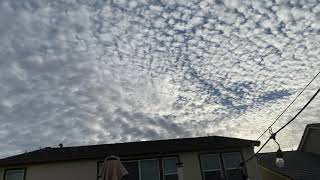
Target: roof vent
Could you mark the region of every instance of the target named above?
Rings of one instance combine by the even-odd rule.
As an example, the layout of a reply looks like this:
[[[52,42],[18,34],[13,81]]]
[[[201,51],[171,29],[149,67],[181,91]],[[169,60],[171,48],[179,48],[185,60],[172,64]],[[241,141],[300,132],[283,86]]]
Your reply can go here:
[[[59,145],[60,148],[63,148],[63,144],[61,142]]]
[[[44,149],[46,150],[50,150],[52,148],[50,147],[45,147]]]

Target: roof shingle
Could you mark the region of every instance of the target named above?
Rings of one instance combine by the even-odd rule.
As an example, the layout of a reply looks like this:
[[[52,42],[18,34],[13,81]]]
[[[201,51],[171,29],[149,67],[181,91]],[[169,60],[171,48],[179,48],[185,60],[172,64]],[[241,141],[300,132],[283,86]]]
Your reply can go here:
[[[320,178],[320,155],[315,154],[311,153],[296,151],[286,151],[288,152],[284,152],[284,154],[285,166],[281,168],[275,166],[276,153],[262,153],[257,155],[257,158],[258,164],[268,169],[295,180],[319,180]]]

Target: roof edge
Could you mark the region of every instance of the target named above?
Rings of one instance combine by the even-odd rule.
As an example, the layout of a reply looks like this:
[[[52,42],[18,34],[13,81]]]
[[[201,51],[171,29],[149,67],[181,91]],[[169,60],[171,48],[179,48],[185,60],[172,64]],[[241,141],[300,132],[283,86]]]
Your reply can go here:
[[[67,146],[62,148],[70,148],[87,147],[92,147],[108,145],[112,145],[127,144],[143,143],[150,142],[161,142],[175,140],[189,139],[202,138],[218,137],[219,138],[227,138],[242,141],[246,141],[254,146],[260,146],[260,141],[253,140],[247,139],[238,138],[225,136],[197,136],[193,137],[187,137],[179,138],[161,139],[154,140],[138,141],[125,142],[117,143],[101,144],[91,145],[87,145],[71,146]],[[55,148],[59,149],[59,147],[52,147],[50,148]]]
[[[23,164],[38,163],[51,162],[52,159],[53,162],[62,161],[69,161],[85,159],[95,159],[104,157],[108,154],[103,153],[99,151],[99,155],[91,152],[94,151],[88,151],[89,153],[85,150],[91,148],[95,149],[99,149],[104,146],[111,146],[107,148],[110,152],[114,147],[115,149],[133,146],[142,147],[145,143],[151,146],[159,144],[165,145],[166,144],[171,147],[173,144],[173,149],[166,149],[161,151],[153,149],[149,151],[140,151],[128,153],[124,151],[119,154],[124,157],[129,156],[142,156],[151,154],[156,155],[170,153],[186,152],[199,151],[207,151],[211,148],[219,149],[232,148],[230,149],[238,148],[236,149],[258,146],[260,145],[260,142],[251,140],[220,136],[203,136],[201,137],[196,137],[182,138],[170,139],[154,140],[144,141],[128,142],[108,144],[89,145],[83,146],[73,146],[58,148],[59,147],[46,148],[29,152],[7,157],[0,159],[0,166],[9,166],[14,165],[18,163]],[[196,143],[196,146],[192,148],[180,147],[179,149],[178,145],[182,142],[192,142]],[[83,149],[77,154],[73,154],[73,156],[64,156],[64,153],[74,152],[77,149]],[[55,153],[56,158],[47,158],[49,152]],[[32,160],[33,154],[37,155],[35,159]],[[212,145],[211,141],[213,142],[216,140],[218,141]],[[41,156],[46,157],[46,159],[41,159]],[[211,144],[209,147],[207,143]],[[57,152],[61,150],[61,153]]]
[[[315,123],[311,124],[307,124],[306,126],[303,134],[299,144],[297,148],[297,151],[302,151],[304,145],[307,138],[309,134],[312,129],[320,129],[320,123]]]

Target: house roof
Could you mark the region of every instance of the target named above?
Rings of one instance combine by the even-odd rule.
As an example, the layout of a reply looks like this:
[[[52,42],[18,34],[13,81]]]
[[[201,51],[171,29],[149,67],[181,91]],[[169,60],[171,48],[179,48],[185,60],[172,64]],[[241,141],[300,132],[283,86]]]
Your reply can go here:
[[[175,153],[180,152],[201,151],[217,149],[236,148],[251,146],[257,146],[261,143],[258,141],[216,136],[209,136],[207,137],[186,138],[149,141],[130,142],[126,143],[106,144],[98,145],[80,146],[56,148],[46,148],[22,154],[5,158],[0,160],[0,166],[8,166],[41,163],[86,159],[101,159],[111,154],[115,154],[121,157],[141,156],[148,155]]]
[[[305,129],[303,135],[299,144],[298,149],[300,151],[302,150],[306,140],[307,140],[307,138],[309,134],[312,129],[320,129],[320,123],[315,123],[313,124],[308,124]]]
[[[259,165],[270,170],[279,174],[295,180],[319,180],[320,178],[320,155],[319,155],[312,153],[303,152],[297,151],[286,151],[288,152],[284,152],[284,159],[285,163],[284,167],[279,168],[275,166],[276,153],[261,153],[257,155],[257,160]]]

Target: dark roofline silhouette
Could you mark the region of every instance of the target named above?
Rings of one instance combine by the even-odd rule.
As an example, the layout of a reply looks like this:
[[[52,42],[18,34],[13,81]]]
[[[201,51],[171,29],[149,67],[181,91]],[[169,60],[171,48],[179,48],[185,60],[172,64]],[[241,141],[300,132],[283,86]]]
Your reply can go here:
[[[205,137],[184,138],[176,139],[171,139],[148,141],[143,141],[120,143],[95,145],[79,146],[47,148],[33,151],[26,153],[1,159],[0,160],[0,166],[10,166],[17,165],[34,164],[54,162],[78,160],[91,159],[101,159],[111,154],[115,154],[123,158],[137,156],[149,156],[178,153],[183,152],[202,151],[219,149],[238,148],[253,146],[259,146],[261,142],[257,141],[219,136],[207,136]]]

